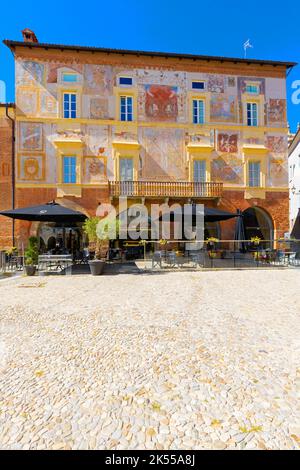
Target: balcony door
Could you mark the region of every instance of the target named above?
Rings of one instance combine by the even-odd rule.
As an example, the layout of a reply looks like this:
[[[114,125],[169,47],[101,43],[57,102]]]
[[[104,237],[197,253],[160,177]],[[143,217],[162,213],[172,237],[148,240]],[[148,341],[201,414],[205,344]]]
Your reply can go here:
[[[204,160],[194,160],[194,169],[193,167],[194,182],[200,183],[201,182],[202,183],[206,181],[206,161]]]
[[[121,157],[119,163],[120,166],[119,171],[121,183],[121,194],[125,196],[128,196],[133,195],[133,158]]]

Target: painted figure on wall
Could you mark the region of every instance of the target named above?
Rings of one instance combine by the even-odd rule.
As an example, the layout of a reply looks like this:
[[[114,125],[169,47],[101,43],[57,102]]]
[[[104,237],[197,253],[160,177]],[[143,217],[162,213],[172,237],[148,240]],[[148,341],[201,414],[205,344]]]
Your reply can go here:
[[[178,114],[177,91],[177,87],[172,86],[160,85],[145,85],[146,96],[145,99],[145,112],[146,116],[149,120],[158,121],[176,121]]]
[[[235,97],[233,96],[223,97],[225,95],[213,94],[211,100],[211,108],[210,112],[211,116],[211,120],[217,122],[236,122],[236,108]]]
[[[19,127],[20,131],[20,137],[19,141],[20,145],[20,150],[35,150],[39,151],[43,150],[43,124],[41,123],[22,122]]]
[[[94,64],[86,64],[84,67],[84,92],[91,94],[95,93],[103,96],[107,96],[112,93],[113,79],[113,72],[111,66],[106,66]]]
[[[285,153],[287,150],[287,140],[286,136],[267,136],[266,143],[267,148],[273,153]]]
[[[19,179],[27,181],[39,181],[43,179],[43,156],[19,156]]]
[[[224,77],[220,75],[209,75],[208,82],[208,91],[212,92],[213,93],[224,93]]]
[[[272,99],[272,97],[269,101],[268,114],[268,118],[269,124],[281,124],[285,123],[286,119],[286,100],[282,99]]]
[[[237,153],[238,151],[238,134],[234,133],[218,133],[218,145],[217,147],[218,151],[228,153]]]
[[[87,183],[95,183],[103,181],[106,179],[106,170],[105,157],[87,157],[84,159],[85,163],[84,169],[85,181]]]

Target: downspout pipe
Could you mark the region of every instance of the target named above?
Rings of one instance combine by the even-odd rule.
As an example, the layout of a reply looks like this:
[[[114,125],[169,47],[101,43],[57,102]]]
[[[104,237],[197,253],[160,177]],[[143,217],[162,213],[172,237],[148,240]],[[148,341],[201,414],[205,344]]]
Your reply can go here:
[[[11,198],[12,205],[12,209],[15,209],[15,119],[10,116],[8,111],[9,107],[9,103],[6,103],[6,116],[11,122],[12,133],[11,150],[11,165],[12,171],[11,175],[12,195],[12,200]],[[15,245],[15,221],[16,220],[12,219],[12,243],[14,247]]]

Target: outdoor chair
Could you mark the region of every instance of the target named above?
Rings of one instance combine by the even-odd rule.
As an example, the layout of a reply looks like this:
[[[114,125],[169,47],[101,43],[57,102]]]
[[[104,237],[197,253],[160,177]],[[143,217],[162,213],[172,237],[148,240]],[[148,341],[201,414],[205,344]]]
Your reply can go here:
[[[176,253],[172,251],[171,252],[167,252],[166,257],[166,262],[168,266],[173,267],[178,266],[178,262],[176,258]]]
[[[162,267],[162,252],[160,251],[155,251],[152,257],[152,268],[157,267]]]
[[[204,253],[202,252],[198,252],[196,253],[190,253],[190,257],[194,268],[195,267],[196,268],[197,266],[202,267],[204,264]]]

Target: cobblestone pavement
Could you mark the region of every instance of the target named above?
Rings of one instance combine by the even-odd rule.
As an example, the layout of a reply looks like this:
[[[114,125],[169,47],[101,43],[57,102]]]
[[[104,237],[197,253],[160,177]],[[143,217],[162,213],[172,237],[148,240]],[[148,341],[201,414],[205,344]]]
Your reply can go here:
[[[0,281],[0,448],[5,449],[225,449],[297,449],[300,445],[299,387],[300,383],[300,270],[173,273],[133,275],[124,274],[98,277],[84,276],[40,278],[24,278]]]

